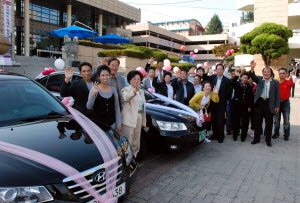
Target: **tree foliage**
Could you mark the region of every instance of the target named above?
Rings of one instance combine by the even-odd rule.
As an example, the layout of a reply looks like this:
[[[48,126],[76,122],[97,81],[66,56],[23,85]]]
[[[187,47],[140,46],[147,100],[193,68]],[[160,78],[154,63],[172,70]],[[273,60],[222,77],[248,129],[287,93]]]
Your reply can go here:
[[[212,49],[212,53],[215,54],[216,57],[222,57],[222,58],[226,57],[226,54],[227,50],[232,49],[236,50],[235,51],[235,53],[239,51],[239,46],[235,45],[237,44],[229,43],[225,43],[227,44],[222,44],[218,46],[216,46]]]
[[[206,31],[205,34],[219,34],[223,32],[223,25],[218,15],[216,14],[214,14],[214,15],[209,22],[206,27]]]
[[[240,40],[242,45],[240,47],[243,52],[247,54],[261,54],[266,67],[270,67],[272,59],[278,59],[281,55],[289,53],[288,39],[293,36],[293,31],[283,25],[272,23],[265,23],[255,28],[251,31],[242,36]]]

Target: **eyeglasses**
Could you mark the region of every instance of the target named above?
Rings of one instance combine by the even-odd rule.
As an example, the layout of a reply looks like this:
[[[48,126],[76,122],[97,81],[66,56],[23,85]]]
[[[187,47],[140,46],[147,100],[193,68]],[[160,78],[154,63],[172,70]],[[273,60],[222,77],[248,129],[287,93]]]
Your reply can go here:
[[[281,74],[288,74],[286,73],[278,73]]]

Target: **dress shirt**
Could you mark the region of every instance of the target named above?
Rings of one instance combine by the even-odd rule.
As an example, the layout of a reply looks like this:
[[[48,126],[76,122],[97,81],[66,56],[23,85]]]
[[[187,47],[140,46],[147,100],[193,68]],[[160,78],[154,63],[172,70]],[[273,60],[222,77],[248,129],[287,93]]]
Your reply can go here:
[[[112,76],[111,75],[112,81],[112,87],[114,87],[118,92],[118,87],[117,78]],[[119,92],[118,93],[119,95]]]
[[[217,81],[216,85],[219,90],[220,88],[220,86],[222,81],[223,75],[220,77],[217,76]]]
[[[194,85],[195,93],[195,94],[201,91],[202,91],[202,85],[198,84],[200,85]]]
[[[270,84],[270,83],[272,80],[273,79],[269,79],[268,83],[267,81],[263,79],[265,81],[263,90],[261,96],[262,98],[267,99],[269,98]]]
[[[203,97],[200,105],[203,106],[207,105],[209,103],[210,99],[210,97],[209,93],[206,97],[205,94]]]
[[[169,99],[173,99],[173,93],[174,95],[173,90],[173,86],[172,88],[171,84],[166,84],[166,85],[168,89],[168,97]]]

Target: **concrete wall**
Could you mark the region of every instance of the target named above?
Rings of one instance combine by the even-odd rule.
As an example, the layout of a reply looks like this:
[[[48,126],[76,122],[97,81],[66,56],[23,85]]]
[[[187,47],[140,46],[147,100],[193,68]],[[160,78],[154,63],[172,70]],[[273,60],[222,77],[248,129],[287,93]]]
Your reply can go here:
[[[96,48],[85,46],[79,45],[78,60],[81,62],[88,62],[92,64],[93,68],[97,68],[100,64],[98,60],[96,59],[98,56],[98,52],[105,50],[100,48]],[[134,70],[138,67],[142,67],[144,68],[149,59],[141,59],[133,58],[125,56],[120,56],[122,57],[117,57],[120,61],[119,73],[122,74],[127,74],[129,71]],[[64,53],[63,55],[63,59],[67,58],[66,57]]]

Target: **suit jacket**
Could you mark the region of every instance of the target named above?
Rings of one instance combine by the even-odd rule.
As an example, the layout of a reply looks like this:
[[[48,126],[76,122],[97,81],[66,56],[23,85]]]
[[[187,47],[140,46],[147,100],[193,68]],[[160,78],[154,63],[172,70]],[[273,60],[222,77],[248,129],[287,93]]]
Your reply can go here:
[[[223,75],[219,90],[218,94],[219,96],[219,103],[226,105],[228,99],[229,100],[231,97],[232,90],[231,87],[231,80],[224,76]],[[207,79],[211,81],[212,85],[212,89],[213,88],[216,86],[217,82],[217,75],[212,75],[214,76],[207,76]]]
[[[275,112],[275,108],[280,108],[280,99],[279,82],[276,80],[272,79],[270,82],[269,101],[270,112],[274,114]],[[250,76],[252,79],[257,85],[255,94],[254,99],[254,104],[256,103],[261,96],[263,89],[264,89],[265,81],[261,78],[257,76],[256,76],[254,72],[250,72]]]
[[[74,104],[73,107],[82,113],[86,115],[89,115],[89,111],[87,110],[86,106],[88,99],[89,91],[87,86],[84,80],[82,79],[73,81],[66,83],[64,82],[61,88],[60,95],[63,97],[67,97],[72,96],[74,100]]]
[[[133,93],[134,88],[130,85],[129,86],[122,89],[122,107],[121,118],[122,124],[130,127],[135,128],[137,124],[138,113],[139,101],[139,96],[136,94],[135,96]],[[144,91],[140,89],[139,92],[141,95],[143,99],[144,105],[144,109],[142,112],[142,126],[146,128],[146,102],[144,94]]]
[[[236,102],[240,103],[238,104],[243,104],[247,106],[249,107],[247,108],[251,108],[253,107],[253,103],[254,95],[252,90],[252,86],[251,86],[248,84],[245,85],[247,86],[243,86],[239,80],[238,82],[238,78],[236,75],[231,81],[232,88],[234,89],[234,97],[231,99],[234,100]]]
[[[164,96],[168,97],[168,88],[165,83],[166,82],[161,83],[157,82],[158,77],[154,77],[152,86],[155,87],[155,92]],[[174,86],[173,88],[173,95],[174,97],[175,91]]]
[[[172,85],[174,90],[175,90],[176,98],[177,101],[184,104],[184,91],[183,82],[181,81],[176,78],[172,80],[171,85]],[[186,88],[187,92],[187,99],[189,100],[194,96],[195,92],[194,85],[190,82],[187,80]]]
[[[151,83],[150,78],[146,77],[143,81],[142,87],[147,90],[150,88],[151,88],[151,86],[150,81]],[[153,84],[152,85],[154,88]]]

